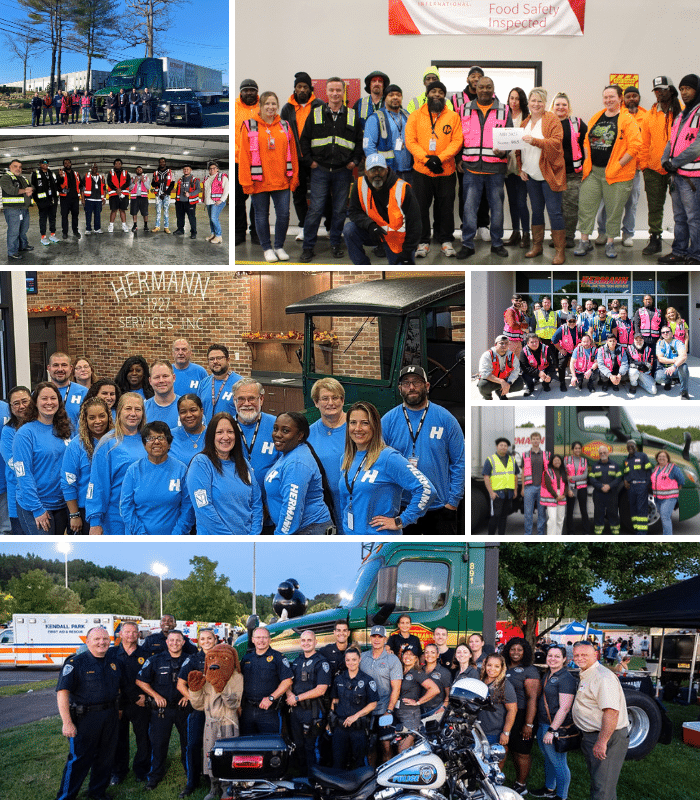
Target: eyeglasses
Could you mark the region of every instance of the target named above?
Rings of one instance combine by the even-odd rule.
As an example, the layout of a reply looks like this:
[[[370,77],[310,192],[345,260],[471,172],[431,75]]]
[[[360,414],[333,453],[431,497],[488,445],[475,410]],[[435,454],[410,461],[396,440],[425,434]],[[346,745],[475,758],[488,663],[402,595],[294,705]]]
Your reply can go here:
[[[662,334],[671,333],[671,330],[669,329],[665,329],[661,331]]]
[[[161,435],[162,436],[148,436],[145,441],[150,444],[159,443],[163,443],[167,441],[166,437]]]
[[[420,388],[425,383],[420,380],[403,380],[400,382],[400,386],[405,387],[416,388]]]
[[[226,360],[226,356],[213,357],[211,356],[207,358],[209,362],[223,361]]]

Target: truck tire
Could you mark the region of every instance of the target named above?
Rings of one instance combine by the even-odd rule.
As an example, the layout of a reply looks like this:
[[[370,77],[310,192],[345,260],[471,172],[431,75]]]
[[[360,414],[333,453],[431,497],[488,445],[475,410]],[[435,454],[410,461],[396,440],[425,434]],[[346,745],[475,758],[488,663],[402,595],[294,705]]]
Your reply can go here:
[[[489,510],[489,504],[485,494],[478,489],[472,487],[471,496],[471,527],[473,532],[479,528],[481,524],[487,521]]]
[[[662,713],[655,700],[647,695],[632,689],[623,689],[627,705],[630,737],[626,760],[640,760],[650,753],[658,742],[662,731]]]

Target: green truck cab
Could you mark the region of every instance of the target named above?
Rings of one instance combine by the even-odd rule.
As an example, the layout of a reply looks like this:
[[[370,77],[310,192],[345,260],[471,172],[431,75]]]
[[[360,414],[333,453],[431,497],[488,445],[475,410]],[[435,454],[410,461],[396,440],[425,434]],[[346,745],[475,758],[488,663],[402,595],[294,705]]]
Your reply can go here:
[[[139,59],[130,59],[117,63],[113,68],[104,88],[95,92],[94,113],[101,122],[105,117],[104,101],[111,91],[117,96],[122,88],[127,95],[134,87],[140,94],[146,87],[155,99],[163,94],[164,88],[163,64],[161,58],[143,58]]]
[[[401,368],[416,364],[426,370],[431,385],[430,400],[445,407],[464,425],[465,377],[465,280],[457,277],[431,276],[418,278],[401,278],[359,282],[334,288],[287,306],[286,314],[304,314],[304,342],[300,361],[303,372],[303,389],[307,416],[312,423],[320,416],[309,395],[314,382],[325,377],[335,377],[346,391],[346,410],[356,401],[365,400],[374,404],[382,415],[402,402],[398,389],[398,379]],[[341,344],[320,335],[337,331]]]
[[[439,544],[401,542],[366,544],[351,597],[336,608],[279,621],[267,626],[273,648],[293,658],[300,652],[299,639],[304,630],[315,632],[320,647],[333,642],[333,628],[338,620],[346,621],[350,629],[350,642],[366,650],[369,646],[369,632],[373,624],[385,625],[390,631],[396,629],[400,614],[409,613],[412,619],[411,633],[418,636],[424,644],[432,640],[434,628],[439,625],[448,629],[448,645],[453,646],[473,632],[482,632],[487,642],[495,642],[498,572],[498,547],[493,543]],[[250,631],[257,625],[257,618],[250,618],[249,632],[236,639],[235,646],[240,657],[247,651]]]

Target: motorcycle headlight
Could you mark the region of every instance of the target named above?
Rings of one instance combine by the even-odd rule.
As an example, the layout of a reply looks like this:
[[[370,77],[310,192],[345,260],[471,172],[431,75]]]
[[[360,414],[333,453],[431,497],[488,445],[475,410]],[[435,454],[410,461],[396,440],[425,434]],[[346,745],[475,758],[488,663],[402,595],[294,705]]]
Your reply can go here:
[[[490,744],[490,750],[489,761],[493,763],[502,761],[506,756],[506,752],[505,747],[499,744]]]

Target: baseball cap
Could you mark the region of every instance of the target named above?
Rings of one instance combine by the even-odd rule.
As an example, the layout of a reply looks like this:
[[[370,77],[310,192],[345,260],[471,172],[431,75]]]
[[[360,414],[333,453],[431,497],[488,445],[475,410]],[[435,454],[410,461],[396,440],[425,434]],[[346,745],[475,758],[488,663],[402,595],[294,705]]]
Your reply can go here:
[[[399,380],[406,375],[412,374],[416,375],[422,378],[427,384],[427,375],[425,371],[422,367],[418,366],[407,366],[400,371]]]
[[[385,157],[377,153],[374,153],[366,158],[365,167],[365,172],[375,167],[387,168],[387,165]]]
[[[652,90],[659,89],[667,89],[673,86],[672,80],[666,76],[658,76],[653,79]]]
[[[371,628],[370,636],[374,636],[377,635],[386,638],[386,631],[385,627],[380,625],[376,625]]]

